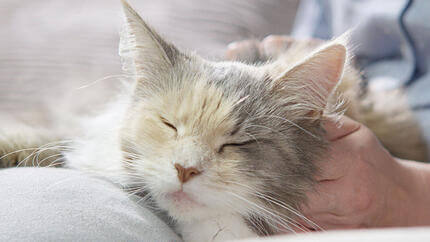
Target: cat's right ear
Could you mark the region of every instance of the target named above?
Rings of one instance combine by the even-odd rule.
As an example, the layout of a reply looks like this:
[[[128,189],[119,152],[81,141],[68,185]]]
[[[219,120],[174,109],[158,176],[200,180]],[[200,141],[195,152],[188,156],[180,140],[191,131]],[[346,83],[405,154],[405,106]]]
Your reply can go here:
[[[341,43],[339,39],[316,50],[303,60],[292,67],[280,75],[280,77],[275,79],[274,85],[274,89],[284,94],[283,99],[289,101],[291,105],[297,106],[297,112],[302,112],[302,115],[308,118],[320,120],[324,114],[330,114],[335,112],[336,106],[329,105],[330,98],[342,77],[347,60],[347,49],[346,45]]]
[[[128,73],[136,76],[137,81],[144,81],[161,75],[173,67],[179,58],[180,53],[177,48],[163,40],[153,29],[146,24],[143,20],[132,8],[125,0],[122,0],[125,18],[123,28],[121,32],[119,51],[123,64],[123,70]]]

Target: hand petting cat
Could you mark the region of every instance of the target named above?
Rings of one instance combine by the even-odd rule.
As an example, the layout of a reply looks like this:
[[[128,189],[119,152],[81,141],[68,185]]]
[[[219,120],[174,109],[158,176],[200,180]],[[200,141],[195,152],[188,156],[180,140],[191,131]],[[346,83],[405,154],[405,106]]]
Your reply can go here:
[[[388,151],[382,146],[374,134],[365,126],[346,117],[342,117],[340,124],[331,122],[325,124],[328,139],[331,143],[330,148],[329,159],[316,161],[321,170],[317,178],[318,183],[313,191],[308,194],[308,203],[302,206],[302,212],[311,220],[325,229],[342,229],[410,226],[417,226],[430,225],[430,198],[429,192],[430,188],[430,166],[426,164],[398,159],[390,155]]]
[[[430,172],[430,165],[413,161],[402,160],[394,157],[385,149],[371,130],[362,124],[344,116],[338,122],[326,121],[325,126],[327,138],[330,142],[328,158],[315,161],[320,170],[316,179],[318,183],[313,191],[307,194],[308,200],[301,208],[304,215],[325,230],[336,229],[344,229],[430,225]],[[263,61],[277,56],[284,51],[294,42],[293,38],[286,36],[270,36],[261,41],[255,40],[246,40],[229,44],[226,53],[226,58],[230,60],[245,61]],[[318,44],[319,40],[310,40],[309,45]],[[312,230],[304,221],[302,225]]]

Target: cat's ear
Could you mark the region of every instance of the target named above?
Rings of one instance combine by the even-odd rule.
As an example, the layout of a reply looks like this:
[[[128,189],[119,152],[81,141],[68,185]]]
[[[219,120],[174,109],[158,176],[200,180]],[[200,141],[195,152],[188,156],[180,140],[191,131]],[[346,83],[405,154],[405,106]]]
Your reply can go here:
[[[125,0],[122,0],[125,18],[123,28],[121,32],[120,40],[119,53],[122,59],[123,65],[123,70],[127,72],[135,75],[138,80],[143,79],[147,76],[155,76],[160,73],[166,72],[170,68],[172,68],[177,60],[180,53],[174,46],[164,40],[150,27],[142,19]]]
[[[286,90],[288,95],[295,97],[293,102],[299,105],[302,105],[307,115],[311,115],[315,118],[319,118],[327,111],[329,99],[336,88],[337,85],[342,77],[347,58],[347,49],[345,45],[341,43],[334,42],[334,43],[322,47],[311,54],[304,60],[298,63],[275,79],[275,88]]]

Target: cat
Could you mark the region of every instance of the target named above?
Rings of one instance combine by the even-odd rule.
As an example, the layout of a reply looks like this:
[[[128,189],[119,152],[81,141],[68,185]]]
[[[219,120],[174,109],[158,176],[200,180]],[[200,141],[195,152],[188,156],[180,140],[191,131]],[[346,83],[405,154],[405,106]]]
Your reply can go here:
[[[81,132],[66,138],[72,139],[60,142],[67,150],[45,156],[44,147],[36,152],[25,148],[47,143],[48,138],[38,139],[38,134],[48,136],[55,132],[47,130],[39,132],[26,142],[26,138],[4,133],[0,134],[0,160],[4,167],[26,164],[31,160],[37,163],[59,164],[106,177],[145,196],[176,221],[176,229],[185,241],[219,241],[269,235],[292,230],[304,230],[295,221],[299,218],[312,228],[319,229],[317,225],[300,215],[299,206],[306,201],[305,193],[310,190],[315,182],[313,178],[319,168],[312,162],[326,156],[328,143],[324,138],[323,120],[338,118],[346,107],[346,114],[368,125],[395,155],[413,159],[426,159],[425,143],[407,106],[398,99],[394,105],[379,107],[380,96],[369,94],[361,97],[358,91],[359,75],[352,65],[350,51],[345,37],[314,45],[306,42],[292,46],[272,61],[253,64],[231,61],[218,62],[206,60],[193,53],[182,52],[158,34],[123,0],[125,24],[121,33],[120,52],[124,69],[134,80],[111,106],[100,115],[84,123]],[[388,94],[397,97],[402,94]]]

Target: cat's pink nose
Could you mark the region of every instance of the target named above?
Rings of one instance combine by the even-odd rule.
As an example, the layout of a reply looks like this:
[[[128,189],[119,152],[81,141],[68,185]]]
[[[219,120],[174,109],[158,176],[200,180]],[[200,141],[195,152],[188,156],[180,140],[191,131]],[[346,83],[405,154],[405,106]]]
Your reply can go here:
[[[177,163],[174,164],[174,165],[178,173],[178,178],[182,184],[186,182],[192,178],[200,174],[202,172],[197,169],[198,168],[193,167],[189,167],[185,168],[179,164]]]

